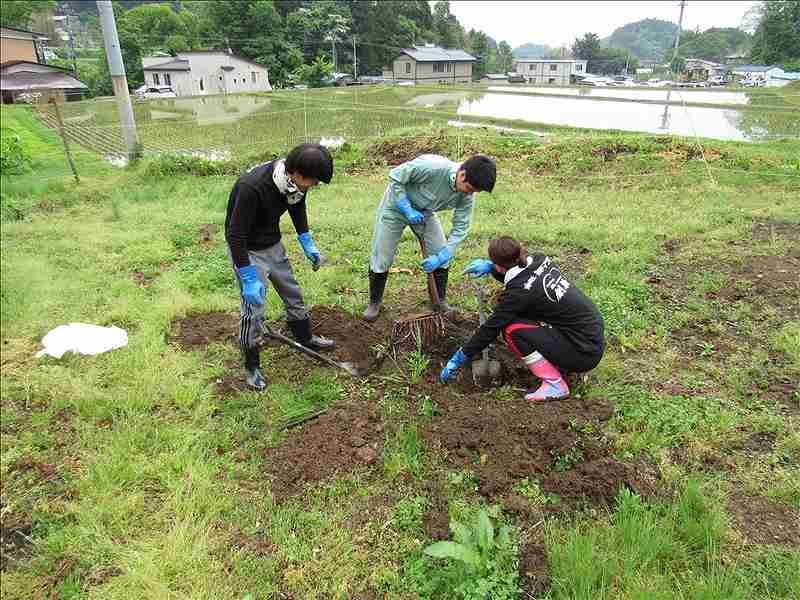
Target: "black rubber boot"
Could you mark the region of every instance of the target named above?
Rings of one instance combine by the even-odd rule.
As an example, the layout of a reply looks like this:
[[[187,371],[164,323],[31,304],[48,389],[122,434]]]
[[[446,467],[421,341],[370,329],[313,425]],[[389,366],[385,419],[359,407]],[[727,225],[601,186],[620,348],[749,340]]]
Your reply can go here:
[[[441,268],[433,271],[433,274],[439,298],[439,305],[432,307],[435,312],[448,313],[453,312],[453,309],[446,301],[449,268]]]
[[[267,386],[267,382],[260,369],[260,353],[258,348],[249,348],[243,354],[245,377],[246,382],[249,387],[257,391],[263,391]]]
[[[329,350],[335,348],[336,345],[334,341],[320,336],[313,335],[311,331],[311,323],[310,318],[286,322],[295,340],[302,345],[317,351],[322,350]]]
[[[380,273],[376,273],[369,270],[369,277],[370,302],[363,314],[364,321],[372,322],[378,318],[380,312],[382,300],[388,278],[388,272]]]

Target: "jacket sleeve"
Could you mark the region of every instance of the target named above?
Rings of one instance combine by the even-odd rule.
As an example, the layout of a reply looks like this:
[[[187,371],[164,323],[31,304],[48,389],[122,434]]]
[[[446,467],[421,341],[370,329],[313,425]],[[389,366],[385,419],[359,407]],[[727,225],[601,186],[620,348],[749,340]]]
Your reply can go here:
[[[288,210],[296,231],[298,235],[309,231],[306,203],[306,197],[304,196],[302,200],[295,204],[289,205]]]
[[[490,274],[494,279],[500,283],[504,283],[505,281],[505,275],[504,273],[500,273],[495,269],[497,268],[493,268]]]
[[[483,325],[479,327],[467,343],[463,345],[462,350],[468,359],[472,359],[478,355],[495,340],[505,327],[515,321],[520,311],[519,300],[514,293],[507,291],[501,297],[495,309],[492,314]]]
[[[470,228],[473,217],[474,209],[474,194],[470,194],[456,207],[454,211],[451,230],[447,240],[447,245],[453,254],[455,254],[456,249],[466,236]]]
[[[406,187],[409,184],[419,184],[428,180],[431,175],[431,169],[425,164],[425,160],[420,157],[397,166],[389,172],[389,188],[393,204],[403,197],[407,196]]]
[[[231,252],[234,263],[237,268],[248,266],[250,262],[248,254],[248,236],[255,218],[258,196],[253,189],[246,185],[237,184],[231,192],[234,202],[225,236]]]

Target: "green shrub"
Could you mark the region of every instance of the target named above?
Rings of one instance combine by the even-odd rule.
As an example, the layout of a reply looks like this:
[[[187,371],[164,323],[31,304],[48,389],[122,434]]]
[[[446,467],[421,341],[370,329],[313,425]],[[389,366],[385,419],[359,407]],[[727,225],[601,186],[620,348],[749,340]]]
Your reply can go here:
[[[30,170],[32,160],[30,156],[23,146],[21,138],[18,134],[3,132],[0,136],[0,174],[5,175],[16,175],[24,173]]]

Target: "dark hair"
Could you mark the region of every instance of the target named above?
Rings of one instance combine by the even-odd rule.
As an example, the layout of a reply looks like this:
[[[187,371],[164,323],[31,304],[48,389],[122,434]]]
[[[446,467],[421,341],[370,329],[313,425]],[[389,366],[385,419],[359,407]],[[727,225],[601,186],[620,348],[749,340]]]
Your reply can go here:
[[[312,177],[327,184],[330,183],[333,173],[333,163],[332,158],[327,148],[318,144],[300,144],[291,150],[286,159],[285,164],[286,171],[289,173],[298,173],[305,177]]]
[[[465,179],[471,185],[481,191],[492,192],[496,179],[496,166],[494,161],[490,158],[484,155],[479,154],[471,157],[461,165],[461,169],[465,171]]]
[[[502,236],[492,240],[489,244],[488,249],[489,256],[493,263],[507,269],[516,266],[523,267],[527,265],[527,260],[528,256],[518,241],[509,236]]]

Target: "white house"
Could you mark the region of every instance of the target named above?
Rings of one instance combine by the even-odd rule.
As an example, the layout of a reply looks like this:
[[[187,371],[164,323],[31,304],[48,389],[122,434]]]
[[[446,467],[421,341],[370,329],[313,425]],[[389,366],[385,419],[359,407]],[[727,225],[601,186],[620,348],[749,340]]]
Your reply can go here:
[[[472,65],[478,59],[462,50],[454,49],[444,49],[431,44],[404,49],[401,54],[393,62],[390,78],[401,81],[411,81],[419,83],[470,83],[472,79]],[[388,76],[390,72],[385,68],[384,77]]]
[[[517,59],[515,63],[515,71],[524,77],[528,83],[560,85],[568,85],[573,82],[574,76],[586,74],[587,60],[563,59]]]
[[[777,76],[783,75],[784,71],[779,66],[755,65],[748,64],[746,65],[737,65],[730,70],[735,79],[748,82],[753,81],[764,85]]]
[[[263,91],[271,91],[267,68],[253,61],[224,51],[188,51],[177,53],[176,57],[155,56],[143,57],[142,61],[146,86],[170,86],[178,97],[214,94],[222,94]]]

